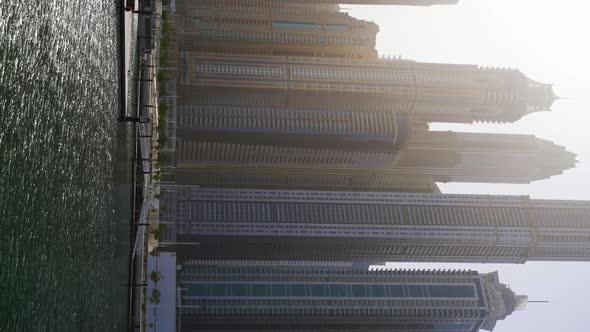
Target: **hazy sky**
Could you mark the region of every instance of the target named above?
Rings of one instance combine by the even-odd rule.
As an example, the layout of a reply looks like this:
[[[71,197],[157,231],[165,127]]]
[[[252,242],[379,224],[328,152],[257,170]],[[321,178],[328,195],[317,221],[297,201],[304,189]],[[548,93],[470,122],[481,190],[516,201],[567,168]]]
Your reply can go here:
[[[433,125],[432,129],[464,131],[532,134],[555,142],[578,154],[578,167],[556,177],[526,185],[448,184],[440,186],[445,193],[525,194],[535,198],[590,199],[590,126],[590,101],[588,90],[590,86],[590,2],[582,0],[462,0],[457,6],[415,7],[381,6],[358,6],[342,5],[355,17],[374,21],[381,27],[376,46],[380,54],[399,55],[407,59],[432,62],[476,64],[483,66],[508,67],[518,69],[533,80],[553,84],[557,94],[570,99],[557,101],[550,112],[529,115],[515,124],[496,125],[478,124],[473,126],[440,124]],[[401,267],[461,268],[485,272],[497,270],[503,282],[509,284],[515,292],[528,295],[533,300],[551,300],[550,304],[532,304],[524,311],[516,312],[496,326],[495,332],[521,332],[590,331],[590,263],[529,263],[522,265],[414,264],[394,264]]]

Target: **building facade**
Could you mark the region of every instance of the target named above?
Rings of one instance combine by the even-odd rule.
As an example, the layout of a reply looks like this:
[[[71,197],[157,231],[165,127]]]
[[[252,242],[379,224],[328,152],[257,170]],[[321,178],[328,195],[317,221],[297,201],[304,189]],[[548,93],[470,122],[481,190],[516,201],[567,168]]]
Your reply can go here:
[[[338,12],[338,8],[324,6],[289,4],[278,6],[254,6],[241,3],[229,4],[222,1],[209,2],[185,1],[177,1],[177,33],[180,38],[180,52],[189,52],[237,53],[246,54],[281,55],[329,57],[360,59],[373,59],[377,57],[375,46],[378,28],[375,23],[356,19],[345,13]]]
[[[231,263],[199,261],[183,264],[178,276],[177,283],[182,292],[180,309],[182,331],[195,331],[223,329],[229,331],[350,331],[476,332],[481,328],[492,330],[497,320],[503,319],[527,301],[525,296],[518,296],[506,286],[500,283],[497,273],[481,274],[472,271],[366,270],[338,266],[276,265],[257,265],[253,262]]]
[[[551,86],[532,81],[518,71],[505,69],[486,69],[469,65],[435,64],[393,59],[359,60],[310,57],[253,56],[187,52],[181,56],[180,84],[185,86],[181,94],[187,104],[195,101],[230,104],[236,106],[262,106],[304,109],[353,109],[357,111],[390,111],[408,114],[415,122],[446,122],[469,123],[476,121],[512,122],[531,112],[548,110],[556,98]]]
[[[414,130],[404,149],[400,153],[394,165],[391,169],[400,174],[411,172],[418,175],[429,175],[437,182],[472,182],[495,183],[527,183],[557,175],[568,169],[575,167],[576,161],[576,155],[549,141],[543,140],[531,135],[474,133],[443,131]]]
[[[465,133],[429,131],[423,123],[413,122],[408,114],[393,112],[387,109],[359,111],[353,105],[336,109],[324,108],[319,105],[314,108],[303,108],[279,106],[282,95],[272,94],[255,101],[253,95],[234,93],[229,90],[222,94],[200,94],[190,102],[178,103],[174,110],[174,120],[170,126],[175,132],[170,136],[174,146],[172,181],[182,184],[213,186],[210,176],[216,177],[220,187],[272,188],[334,190],[349,185],[351,190],[427,192],[436,191],[434,182],[462,182],[527,183],[555,175],[575,166],[576,156],[562,147],[530,135]],[[231,102],[243,97],[254,103],[241,105]],[[219,177],[221,168],[227,173],[228,177]]]
[[[379,169],[388,168],[393,165],[399,150],[409,138],[409,128],[407,116],[388,112],[368,112],[317,110],[305,110],[216,106],[191,107],[190,109],[180,106],[176,134],[178,140],[176,151],[176,168],[183,168],[206,165],[278,166],[312,168],[366,168]]]
[[[231,143],[245,143],[263,145],[277,145],[320,148],[329,147],[347,149],[360,148],[364,151],[392,152],[397,150],[408,141],[411,129],[407,115],[387,111],[361,112],[349,109],[336,110],[316,109],[300,109],[219,105],[190,105],[182,104],[177,111],[177,136],[187,140],[213,141]]]
[[[399,187],[412,191],[407,185],[411,179],[427,177],[433,182],[527,183],[555,175],[575,166],[576,156],[562,147],[530,135],[441,132],[410,129],[406,116],[385,111],[379,112],[279,110],[270,108],[226,107],[215,106],[197,107],[185,112],[181,105],[177,123],[175,160],[176,174],[195,172],[222,167],[236,173],[243,172],[245,176],[253,167],[258,169],[258,180],[270,186],[278,186],[276,175],[300,173],[318,179],[307,183],[310,189],[322,189],[323,174],[381,174],[387,184],[398,180]],[[365,177],[366,188],[370,188],[371,179]],[[416,191],[422,192],[422,185],[417,185]],[[175,181],[180,184],[200,184],[183,182]]]
[[[319,190],[367,191],[404,192],[421,192],[430,193],[440,191],[431,176],[422,176],[407,174],[398,174],[392,171],[384,170],[361,169],[357,170],[349,169],[317,169],[256,167],[209,165],[202,165],[193,167],[182,168],[178,167],[172,170],[168,180],[181,185],[192,185],[210,188],[240,188],[263,189],[296,189]]]
[[[218,3],[229,7],[234,6],[299,6],[309,6],[311,5],[330,9],[334,8],[333,6],[339,4],[381,5],[396,5],[419,6],[444,5],[450,5],[457,4],[460,0],[201,0],[200,2],[207,4],[213,4]]]
[[[553,261],[590,261],[590,203],[584,201],[532,200],[527,197],[505,196],[394,193],[269,190],[208,189],[185,186],[163,186],[162,205],[166,207],[161,216],[162,221],[176,221],[167,225],[163,233],[164,241],[200,242],[199,250],[178,248],[178,256],[208,259],[242,259],[367,261],[402,261],[500,263],[523,263],[530,260]]]

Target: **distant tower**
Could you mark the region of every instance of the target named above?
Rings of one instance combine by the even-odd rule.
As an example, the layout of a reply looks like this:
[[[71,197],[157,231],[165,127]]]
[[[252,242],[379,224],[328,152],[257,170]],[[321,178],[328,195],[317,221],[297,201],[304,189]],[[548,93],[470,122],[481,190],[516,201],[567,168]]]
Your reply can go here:
[[[175,168],[176,182],[180,184],[201,184],[198,180],[192,181],[185,176],[191,169],[202,174],[209,168],[222,168],[237,176],[219,180],[219,186],[245,186],[253,175],[250,170],[257,167],[257,180],[249,184],[265,187],[312,189],[332,189],[325,183],[327,175],[339,177],[341,185],[363,190],[381,190],[367,174],[379,175],[380,182],[394,191],[429,192],[420,183],[412,190],[412,177],[429,177],[432,182],[490,182],[525,183],[559,174],[575,165],[575,156],[558,145],[527,135],[464,133],[428,131],[410,125],[408,115],[381,110],[363,112],[345,108],[340,110],[322,109],[306,109],[196,104],[179,106],[177,111]],[[298,182],[283,181],[291,176],[295,176],[308,187],[299,187]],[[351,183],[345,178],[344,173],[359,176]]]
[[[450,5],[457,4],[460,0],[271,0],[278,2],[285,2],[292,1],[302,3],[326,4],[330,3],[335,4],[355,4],[378,5],[395,5],[418,6],[445,5]]]
[[[460,0],[201,0],[201,2],[208,4],[218,3],[228,7],[233,6],[265,6],[269,7],[276,6],[310,6],[308,5],[324,6],[342,4],[377,5],[394,5],[417,6],[446,5],[452,5],[457,4]]]
[[[461,0],[302,0],[315,3],[329,3],[352,4],[382,5],[395,5],[418,6],[445,5],[452,5],[456,4]]]
[[[163,186],[162,204],[166,209],[161,216],[162,220],[177,222],[167,225],[163,235],[165,241],[200,242],[199,249],[178,250],[178,256],[208,259],[271,259],[275,260],[396,261],[497,263],[523,263],[530,260],[547,261],[590,261],[590,203],[585,201],[533,200],[527,197],[505,196],[318,191],[210,189],[180,186]]]
[[[285,4],[278,6],[255,6],[237,2],[232,5],[217,0],[213,2],[191,1],[177,1],[176,33],[179,39],[179,52],[207,51],[205,52],[277,55],[312,56],[360,59],[373,59],[377,57],[375,46],[378,27],[375,23],[356,19],[345,13],[340,13],[331,6]]]
[[[446,131],[433,131],[415,130],[408,141],[405,149],[401,151],[396,163],[391,169],[401,171],[410,168],[417,174],[431,174],[436,182],[476,182],[499,183],[527,183],[560,174],[565,170],[575,167],[576,161],[576,155],[549,141],[543,140],[532,135],[469,133]]]
[[[444,5],[454,5],[460,2],[458,0],[302,0],[301,3],[315,3],[313,4],[338,3],[352,5],[390,5],[413,6],[421,6]],[[292,0],[274,0],[272,1],[286,2]]]
[[[180,93],[187,103],[210,103],[240,106],[254,106],[283,107],[303,109],[353,109],[359,111],[386,111],[406,113],[416,122],[445,122],[468,123],[479,121],[512,122],[531,112],[548,110],[556,98],[550,85],[538,83],[529,79],[519,71],[506,69],[486,69],[470,65],[436,64],[394,59],[360,60],[307,57],[254,56],[199,53],[188,53],[183,55],[180,84],[185,88]]]
[[[182,328],[187,331],[212,330],[219,328],[229,331],[340,331],[344,332],[377,331],[409,331],[428,332],[432,331],[473,332],[481,328],[492,330],[496,322],[505,318],[526,301],[526,297],[518,296],[508,287],[499,281],[497,273],[481,274],[471,271],[397,270],[383,269],[371,271],[342,266],[311,266],[296,264],[257,265],[253,262],[223,262],[194,261],[183,264],[178,274],[177,283],[182,292],[179,308]]]

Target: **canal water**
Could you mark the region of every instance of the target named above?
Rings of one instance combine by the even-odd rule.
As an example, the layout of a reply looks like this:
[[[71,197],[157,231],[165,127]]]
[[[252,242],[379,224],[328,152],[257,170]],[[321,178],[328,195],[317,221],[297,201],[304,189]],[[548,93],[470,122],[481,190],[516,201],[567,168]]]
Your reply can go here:
[[[127,272],[130,241],[130,226],[132,132],[130,126],[116,122],[120,111],[118,67],[118,15],[116,1],[102,0],[0,0],[0,331],[108,331],[125,329],[127,314]]]

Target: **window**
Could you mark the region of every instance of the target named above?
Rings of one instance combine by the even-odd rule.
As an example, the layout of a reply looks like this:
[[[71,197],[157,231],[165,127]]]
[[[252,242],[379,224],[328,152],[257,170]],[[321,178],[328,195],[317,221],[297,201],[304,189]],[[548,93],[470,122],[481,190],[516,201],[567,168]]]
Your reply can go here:
[[[404,295],[403,286],[399,285],[390,285],[388,286],[389,290],[389,296],[392,297],[404,297]]]
[[[207,296],[207,290],[206,285],[200,284],[190,284],[192,285],[188,285],[188,291],[191,296]]]
[[[346,30],[346,26],[340,25],[326,25],[326,29],[329,30]]]
[[[351,287],[352,293],[352,297],[365,297],[367,296],[366,292],[366,288],[365,285],[352,285]]]
[[[430,297],[448,297],[452,298],[461,297],[471,297],[471,298],[475,297],[475,291],[473,286],[467,285],[428,285],[428,290]]]
[[[467,331],[471,329],[473,324],[472,323],[450,322],[446,322],[442,323],[434,323],[433,328],[434,331],[438,331],[459,330],[463,330]]]
[[[306,23],[288,22],[273,22],[273,26],[276,27],[297,28],[298,28],[321,29],[323,25]]]
[[[423,286],[413,285],[409,285],[411,286],[407,286],[407,288],[409,291],[409,297],[425,297],[425,295],[423,291]]]
[[[325,292],[324,285],[310,285],[311,295],[313,297],[325,297]]]
[[[347,292],[346,285],[331,285],[329,286],[330,292],[330,296],[333,297],[346,297],[348,296]]]
[[[242,283],[187,284],[189,296],[202,297],[256,297],[260,298],[277,297],[308,297],[331,298],[343,298],[347,297],[356,298],[472,298],[476,298],[476,292],[473,285],[418,285],[358,284],[334,283],[311,284],[301,283],[278,283],[262,284],[246,282]]]
[[[384,297],[386,296],[385,287],[384,285],[372,285],[370,286],[371,296],[376,297]]]
[[[301,284],[293,284],[295,285],[291,285],[291,296],[296,297],[306,297],[305,286]]]
[[[271,296],[276,297],[283,297],[287,296],[286,288],[287,286],[283,284],[274,284],[272,285],[271,286]]]
[[[227,288],[225,284],[212,284],[211,287],[211,296],[215,297],[218,296],[227,296],[226,288]]]
[[[241,284],[232,284],[231,287],[231,295],[234,296],[247,296],[247,289],[249,285]]]
[[[253,284],[252,287],[252,296],[259,297],[263,297],[267,295],[266,292],[266,285],[262,284]]]

